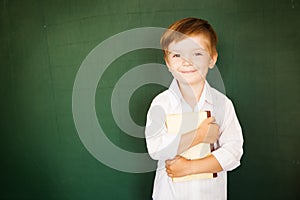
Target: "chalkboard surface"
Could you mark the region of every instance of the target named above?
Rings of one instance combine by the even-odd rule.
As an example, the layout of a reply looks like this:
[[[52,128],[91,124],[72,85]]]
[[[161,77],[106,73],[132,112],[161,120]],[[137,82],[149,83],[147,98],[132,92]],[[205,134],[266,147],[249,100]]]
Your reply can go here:
[[[72,107],[72,99],[74,82],[81,65],[87,57],[100,43],[117,34],[134,28],[147,27],[166,27],[177,19],[192,16],[206,19],[214,26],[219,38],[217,67],[222,76],[227,95],[233,102],[242,127],[245,141],[243,157],[239,168],[228,174],[228,196],[230,200],[237,199],[300,199],[300,122],[300,3],[296,0],[289,1],[285,0],[228,0],[157,1],[135,0],[126,1],[120,0],[111,1],[43,0],[0,0],[0,85],[1,165],[1,180],[0,199],[126,199],[130,200],[151,199],[154,171],[141,173],[125,172],[108,166],[92,154],[90,149],[86,148],[75,125]],[[99,78],[94,97],[96,118],[110,142],[120,149],[140,155],[147,152],[144,138],[136,137],[126,134],[116,121],[125,119],[122,111],[116,119],[111,108],[111,98],[116,85],[122,76],[138,66],[149,63],[164,64],[161,50],[154,48],[141,48],[117,56]],[[153,97],[167,87],[154,82],[141,85],[135,89],[128,100],[121,101],[126,92],[132,85],[128,84],[122,85],[124,94],[119,91],[120,105],[126,105],[130,118],[141,130],[145,124],[146,113]],[[109,47],[109,51],[117,53],[123,44],[118,43]],[[171,77],[167,74],[156,74],[167,83]],[[145,79],[153,76],[142,74]],[[86,81],[91,81],[90,76],[86,76]],[[83,87],[76,89],[86,91]]]

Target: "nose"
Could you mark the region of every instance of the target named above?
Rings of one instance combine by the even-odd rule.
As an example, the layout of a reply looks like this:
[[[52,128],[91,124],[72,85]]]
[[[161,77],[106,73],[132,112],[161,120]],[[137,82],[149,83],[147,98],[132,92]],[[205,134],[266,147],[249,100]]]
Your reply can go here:
[[[191,61],[192,60],[186,57],[182,57],[182,65],[185,66],[189,66],[193,65],[193,62]]]

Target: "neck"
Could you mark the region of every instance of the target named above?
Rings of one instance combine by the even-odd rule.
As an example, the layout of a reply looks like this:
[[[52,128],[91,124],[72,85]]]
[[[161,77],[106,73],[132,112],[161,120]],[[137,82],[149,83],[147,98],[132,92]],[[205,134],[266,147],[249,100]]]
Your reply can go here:
[[[186,84],[178,83],[179,87],[180,90],[183,97],[188,104],[193,108],[196,106],[200,98],[204,88],[205,83],[204,79],[203,81],[197,83],[191,84]]]

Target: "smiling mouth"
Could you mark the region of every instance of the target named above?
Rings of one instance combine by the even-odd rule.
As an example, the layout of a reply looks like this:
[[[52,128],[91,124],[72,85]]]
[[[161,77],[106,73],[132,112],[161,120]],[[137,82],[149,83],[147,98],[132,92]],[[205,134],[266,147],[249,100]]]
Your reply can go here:
[[[196,72],[198,70],[194,69],[192,70],[180,71],[180,72],[185,74],[192,73]]]

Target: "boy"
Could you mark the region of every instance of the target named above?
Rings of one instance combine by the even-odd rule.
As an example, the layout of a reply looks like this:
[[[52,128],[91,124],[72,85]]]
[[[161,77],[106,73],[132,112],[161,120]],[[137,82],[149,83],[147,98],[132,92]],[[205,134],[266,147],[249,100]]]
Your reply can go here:
[[[233,170],[240,165],[240,160],[243,153],[242,147],[243,143],[242,131],[240,126],[232,103],[225,95],[210,87],[206,80],[207,70],[213,68],[217,60],[218,54],[216,49],[217,41],[216,33],[208,22],[204,20],[195,18],[187,18],[174,22],[163,35],[160,42],[163,50],[166,64],[174,78],[168,90],[163,92],[154,98],[147,115],[147,120],[145,133],[148,151],[152,159],[159,160],[154,183],[153,196],[153,200],[170,200],[174,199],[195,200],[203,200],[207,199],[212,200],[227,199],[227,171]],[[171,114],[180,114],[188,112],[192,112],[207,111],[208,109],[211,113],[211,117],[204,120],[198,128],[190,132],[180,135],[167,134],[166,119],[166,115]],[[178,155],[183,152],[199,143],[209,143],[214,145],[215,150],[208,156],[204,158],[194,160],[190,160]],[[217,177],[208,179],[200,179],[181,182],[175,182],[171,179],[173,178],[200,173],[217,173]]]

